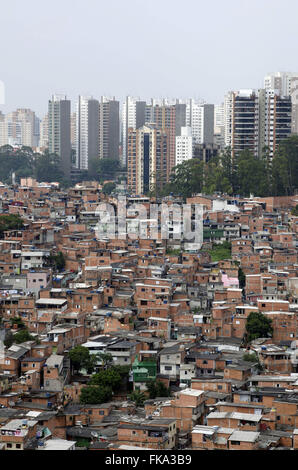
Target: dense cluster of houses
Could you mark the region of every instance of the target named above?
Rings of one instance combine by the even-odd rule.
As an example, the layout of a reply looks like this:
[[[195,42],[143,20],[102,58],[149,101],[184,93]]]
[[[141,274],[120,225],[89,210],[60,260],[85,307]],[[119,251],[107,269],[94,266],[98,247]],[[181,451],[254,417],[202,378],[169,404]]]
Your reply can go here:
[[[0,449],[7,450],[74,450],[79,441],[87,442],[90,450],[156,449],[235,450],[298,449],[298,262],[297,258],[298,218],[290,212],[298,203],[298,197],[244,198],[195,196],[186,202],[203,206],[203,245],[199,247],[178,238],[154,239],[147,236],[114,238],[96,236],[97,208],[103,202],[115,203],[115,197],[104,196],[96,182],[86,182],[64,191],[51,184],[40,184],[28,177],[17,186],[0,185],[0,215],[19,214],[24,223],[24,228],[5,231],[0,242],[0,309],[2,341],[12,336],[11,345],[2,348],[0,360]],[[74,375],[68,353],[79,344],[91,353],[111,354],[114,365],[129,366],[128,385],[120,389],[108,403],[82,405],[79,395],[90,379],[86,374]],[[247,319],[252,312],[259,312],[272,320],[273,334],[247,343],[245,339]],[[212,262],[212,248],[223,242],[231,243],[231,256]],[[147,384],[161,382],[171,391],[170,396],[149,398]],[[20,331],[20,323],[31,335],[29,341],[15,343],[12,338]],[[129,398],[132,391],[144,393],[146,398],[141,407]],[[149,208],[150,198],[127,198],[128,206],[140,201]],[[65,264],[60,270],[50,260],[62,253]],[[129,224],[133,221],[139,223],[138,216],[132,212],[128,217]],[[164,202],[170,206],[174,202],[169,196]],[[240,278],[240,269],[245,276],[245,287]]]

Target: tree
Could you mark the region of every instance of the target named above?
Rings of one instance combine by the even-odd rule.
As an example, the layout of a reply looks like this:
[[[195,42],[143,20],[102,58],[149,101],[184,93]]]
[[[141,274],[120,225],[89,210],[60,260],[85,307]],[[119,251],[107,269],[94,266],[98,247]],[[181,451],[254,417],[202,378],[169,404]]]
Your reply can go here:
[[[259,362],[258,355],[257,357],[256,353],[246,353],[244,354],[242,359],[247,362],[257,363]]]
[[[259,357],[256,353],[245,353],[243,356],[243,360],[247,362],[250,362],[256,364],[257,369],[260,371],[264,370],[263,369],[263,367],[260,362]]]
[[[65,269],[66,261],[63,253],[61,252],[60,252],[56,255],[50,255],[47,259],[47,265],[52,267],[53,269],[57,271],[63,271],[61,270]]]
[[[192,159],[182,163],[174,168],[172,174],[170,178],[170,183],[166,186],[165,190],[167,194],[173,193],[176,195],[180,195],[186,199],[187,198],[193,196],[193,195],[202,191],[203,184],[204,170],[204,163],[197,159]]]
[[[27,329],[24,329],[15,334],[13,338],[13,342],[17,344],[20,344],[29,341],[34,341],[35,339],[29,332]]]
[[[57,182],[61,182],[65,179],[63,171],[61,169],[61,160],[59,156],[55,153],[51,153],[47,150],[42,154],[36,154],[35,163],[35,176],[38,181]]]
[[[91,386],[87,386],[82,389],[80,396],[80,403],[83,404],[99,404],[107,402],[111,400],[112,396],[112,389],[108,387]]]
[[[120,373],[112,368],[109,369],[100,371],[96,374],[92,376],[90,383],[92,385],[97,385],[110,387],[113,391],[119,389],[121,385],[122,381],[122,377],[121,377]]]
[[[26,326],[25,325],[21,318],[19,317],[14,317],[10,319],[10,322],[11,326],[16,325],[18,326],[18,329],[22,329]]]
[[[260,312],[251,312],[247,320],[246,327],[246,331],[247,341],[250,342],[254,340],[254,339],[271,337],[273,333],[272,320],[264,315]]]
[[[100,360],[101,361],[104,368],[108,367],[109,365],[113,363],[113,356],[109,353],[99,353],[97,356],[98,360]]]
[[[291,213],[292,215],[297,217],[298,215],[298,205],[296,205],[295,208],[292,209]]]
[[[128,377],[131,369],[131,367],[127,365],[122,365],[124,366],[119,365],[115,365],[114,367],[113,365],[113,370],[117,371],[120,375],[122,378],[127,377]]]
[[[61,252],[60,252],[56,255],[55,260],[55,264],[58,271],[60,271],[64,269],[66,264],[66,261],[63,253]]]
[[[288,138],[280,142],[274,156],[272,163],[272,195],[280,196],[285,195],[293,195],[298,188],[298,135],[293,135]]]
[[[104,158],[98,160],[97,168],[97,172],[101,181],[107,180],[111,179],[112,180],[116,179],[117,174],[121,169],[121,165],[119,160],[117,159]]]
[[[69,357],[75,370],[78,371],[83,368],[88,368],[90,364],[90,353],[88,349],[84,347],[79,345],[80,346],[77,346],[69,352]]]
[[[21,176],[29,176],[34,174],[34,153],[30,147],[22,147],[21,149],[15,150],[12,146],[7,145],[0,148],[0,180],[6,183],[11,183],[11,178],[13,173],[15,173],[17,181]]]
[[[236,156],[237,172],[237,183],[236,191],[240,194],[249,197],[251,193],[260,196],[264,196],[268,195],[267,170],[265,162],[262,158],[257,158],[249,151],[242,151]]]
[[[116,188],[116,184],[111,182],[109,183],[108,183],[104,185],[102,190],[103,194],[107,195],[111,195],[111,194]]]
[[[143,406],[146,399],[146,395],[144,393],[137,390],[130,394],[128,398],[136,404],[136,406],[141,407]]]
[[[246,277],[242,269],[240,267],[238,271],[239,286],[241,289],[245,289],[246,283]]]
[[[170,395],[170,389],[167,388],[161,381],[157,381],[156,383],[152,381],[147,384],[147,388],[149,392],[150,398],[150,399],[154,399],[158,397],[169,397]]]
[[[11,214],[9,215],[1,215],[0,218],[0,239],[4,239],[4,233],[5,231],[14,230],[20,230],[24,228],[24,224],[23,221],[19,215]]]
[[[204,175],[204,181],[203,192],[207,194],[212,194],[217,191],[222,193],[231,194],[233,191],[231,183],[229,179],[226,174],[221,162],[221,158],[214,158],[205,166]]]

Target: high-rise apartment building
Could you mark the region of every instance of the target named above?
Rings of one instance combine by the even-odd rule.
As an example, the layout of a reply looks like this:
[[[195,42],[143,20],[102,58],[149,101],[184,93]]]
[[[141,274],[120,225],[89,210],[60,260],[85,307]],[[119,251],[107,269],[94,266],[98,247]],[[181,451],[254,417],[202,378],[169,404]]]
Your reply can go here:
[[[143,126],[147,122],[151,122],[151,120],[146,118],[146,113],[147,107],[146,102],[133,97],[127,96],[125,102],[123,103],[122,110],[121,136],[122,158],[122,164],[126,167],[127,159],[127,139],[128,129],[137,129]]]
[[[72,150],[76,150],[76,142],[77,136],[76,138],[77,132],[77,114],[76,112],[72,112],[71,115],[71,144]]]
[[[40,149],[47,149],[49,144],[48,137],[48,114],[46,114],[41,121],[40,126],[40,140],[39,145]]]
[[[212,144],[214,140],[214,105],[212,105],[200,102],[197,102],[193,99],[189,99],[186,105],[186,126],[192,128],[192,134],[194,139],[194,143],[199,144]]]
[[[228,93],[225,100],[226,104],[226,109],[229,115],[230,116],[226,116],[227,124],[225,131],[226,146],[230,146],[232,150],[233,155],[245,150],[249,150],[257,157],[259,153],[259,98],[258,93],[253,90],[241,90],[238,92],[232,92]]]
[[[75,134],[76,168],[82,170],[88,170],[90,161],[99,157],[99,101],[94,99],[91,97],[86,97],[80,96],[76,106],[76,123]]]
[[[129,129],[127,139],[127,186],[132,195],[143,195],[150,191],[153,191],[156,187],[161,188],[168,182],[169,166],[169,149],[170,138],[169,131],[165,129],[161,129],[154,125],[147,124],[138,129]]]
[[[264,88],[267,90],[273,89],[278,91],[280,96],[290,97],[292,106],[292,134],[298,134],[298,72],[294,73],[288,72],[276,72],[274,73],[269,73],[264,79]]]
[[[269,150],[270,157],[273,157],[279,143],[291,135],[292,129],[292,104],[290,96],[282,96],[274,90],[266,90],[266,106],[261,119],[265,121],[265,145]]]
[[[181,130],[181,135],[176,137],[176,165],[180,165],[181,164],[185,161],[189,160],[193,158],[193,154],[194,140],[192,133],[192,128],[190,127],[182,127]]]
[[[114,99],[109,99],[103,96],[99,105],[99,158],[119,159],[120,130],[119,102]]]
[[[17,109],[16,111],[9,113],[1,118],[1,132],[0,141],[1,145],[22,146],[26,146],[36,148],[39,142],[39,119],[35,116],[35,112],[29,109]]]
[[[291,99],[280,95],[278,91],[270,89],[262,89],[260,90],[241,90],[237,92],[229,92],[225,98],[225,146],[232,148],[232,155],[235,155],[244,150],[250,150],[257,158],[261,156],[265,148],[269,149],[269,154],[272,157],[280,141],[288,137],[291,133],[291,122],[292,118],[291,105]]]
[[[55,153],[61,158],[61,167],[66,177],[70,177],[71,167],[71,151],[70,128],[71,102],[65,95],[53,95],[51,100],[49,100],[48,107],[48,133],[49,149],[50,153]]]
[[[186,126],[186,104],[181,103],[177,103],[173,105],[165,104],[159,105],[153,104],[151,111],[150,121],[155,124],[157,128],[167,131],[169,138],[169,152],[168,173],[167,177],[168,179],[172,171],[176,164],[176,136],[181,135],[181,128]]]
[[[225,128],[225,118],[224,107],[224,103],[219,104],[221,105],[215,105],[214,108],[214,143],[217,145],[222,149],[224,148],[225,144],[224,138]]]

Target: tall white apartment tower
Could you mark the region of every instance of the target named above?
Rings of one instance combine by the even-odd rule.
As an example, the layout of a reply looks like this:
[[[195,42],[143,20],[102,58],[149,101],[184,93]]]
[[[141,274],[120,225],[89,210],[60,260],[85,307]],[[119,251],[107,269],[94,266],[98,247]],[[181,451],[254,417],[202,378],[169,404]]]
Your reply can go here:
[[[186,108],[186,126],[191,127],[194,140],[194,143],[201,144],[212,144],[214,141],[214,105],[207,104],[202,102],[197,102],[193,99],[189,99],[187,103]]]
[[[224,148],[225,144],[224,139],[225,121],[224,104],[223,102],[222,104],[214,106],[214,143],[220,146],[220,148]]]
[[[198,103],[194,99],[190,99],[187,103],[186,110],[186,126],[192,130],[192,135],[195,143],[199,144],[203,143],[203,133],[204,121],[203,104],[202,102]]]
[[[176,136],[176,165],[180,165],[181,164],[185,161],[189,160],[193,158],[193,151],[194,139],[192,133],[192,128],[190,127],[182,127],[181,130],[181,134],[180,136]]]
[[[146,102],[142,101],[138,98],[127,96],[125,101],[122,106],[122,118],[121,133],[122,155],[122,164],[125,166],[127,163],[127,141],[128,129],[136,130],[144,125],[146,121]]]
[[[41,149],[45,149],[48,148],[49,143],[48,136],[48,128],[49,124],[48,119],[48,114],[46,114],[41,121],[40,130],[40,139],[39,146]]]
[[[264,88],[267,90],[273,89],[278,91],[281,96],[290,97],[292,105],[292,125],[291,129],[293,134],[298,134],[298,72],[275,72],[273,73],[269,73],[264,79]]]
[[[79,96],[78,102],[76,104],[76,164],[76,168],[83,170],[88,170],[88,102],[91,97],[87,97]]]
[[[91,97],[79,96],[78,102],[76,104],[76,127],[74,132],[76,157],[76,168],[82,170],[88,170],[90,159],[97,158],[99,157],[99,102]]]

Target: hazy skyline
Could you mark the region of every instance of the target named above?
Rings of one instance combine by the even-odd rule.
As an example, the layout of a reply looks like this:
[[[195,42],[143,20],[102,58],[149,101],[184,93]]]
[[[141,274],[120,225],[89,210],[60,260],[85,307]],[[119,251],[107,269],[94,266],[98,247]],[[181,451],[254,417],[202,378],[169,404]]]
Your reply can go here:
[[[36,0],[1,0],[1,12],[0,79],[4,82],[6,90],[6,104],[0,108],[6,113],[18,107],[31,107],[41,118],[47,110],[47,102],[53,93],[64,93],[73,101],[80,94],[92,95],[98,99],[101,95],[113,96],[122,101],[126,95],[139,96],[145,99],[152,97],[185,98],[192,97],[204,99],[211,103],[220,104],[228,90],[244,88],[259,88],[263,86],[263,78],[269,71],[297,71],[297,27],[298,5],[292,0],[242,0],[210,1],[206,3],[200,0],[152,0],[146,4],[138,0],[110,0],[106,2],[98,0],[53,0],[46,5]]]

